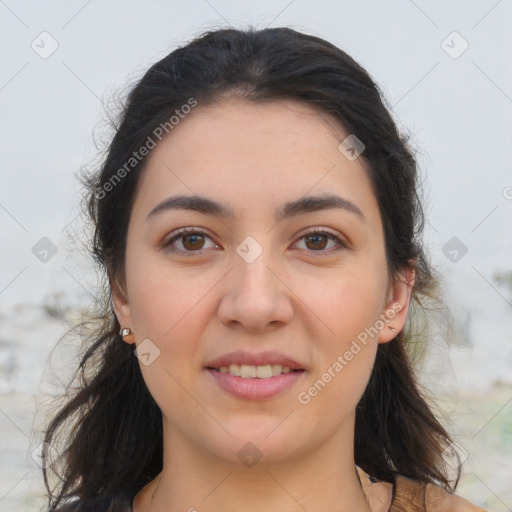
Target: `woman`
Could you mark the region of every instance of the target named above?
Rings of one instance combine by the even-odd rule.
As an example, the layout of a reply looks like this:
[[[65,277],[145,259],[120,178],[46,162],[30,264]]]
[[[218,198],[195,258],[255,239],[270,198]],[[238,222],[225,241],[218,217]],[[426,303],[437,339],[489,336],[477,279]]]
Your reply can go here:
[[[61,482],[52,490],[45,470],[50,510],[159,512],[236,510],[257,511],[469,511],[484,510],[453,494],[461,472],[451,479],[444,456],[452,442],[418,389],[405,347],[415,335],[415,318],[424,299],[435,297],[436,279],[420,244],[423,224],[415,161],[368,74],[348,55],[326,41],[285,28],[260,30],[220,30],[207,33],[153,65],[132,91],[100,172],[86,178],[89,211],[94,225],[93,253],[108,277],[104,321],[83,358],[81,387],[50,423],[44,440],[51,446],[67,434],[60,462]]]

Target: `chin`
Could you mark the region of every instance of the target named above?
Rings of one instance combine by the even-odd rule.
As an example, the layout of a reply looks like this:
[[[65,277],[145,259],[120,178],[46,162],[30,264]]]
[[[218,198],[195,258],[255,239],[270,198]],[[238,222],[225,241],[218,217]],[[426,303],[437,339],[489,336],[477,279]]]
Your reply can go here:
[[[211,442],[219,441],[213,447],[210,443],[210,450],[214,452],[216,456],[238,466],[241,464],[249,469],[257,465],[261,467],[267,463],[282,462],[297,455],[304,447],[305,439],[296,431],[285,427],[286,420],[279,426],[284,417],[276,421],[275,418],[264,420],[257,425],[245,418],[235,426],[232,421],[226,428],[234,437],[230,437],[227,433],[216,440],[210,436],[206,437]]]

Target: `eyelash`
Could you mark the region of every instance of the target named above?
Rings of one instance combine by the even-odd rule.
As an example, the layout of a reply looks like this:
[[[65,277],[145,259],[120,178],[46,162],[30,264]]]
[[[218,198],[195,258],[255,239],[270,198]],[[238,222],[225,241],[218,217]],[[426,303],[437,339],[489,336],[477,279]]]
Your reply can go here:
[[[204,250],[191,251],[175,249],[170,245],[181,237],[188,234],[199,234],[211,239],[209,235],[200,229],[192,228],[183,228],[173,233],[162,244],[162,247],[168,252],[174,254],[185,255],[189,257],[194,256],[199,256],[203,254]],[[339,246],[333,250],[318,250],[320,251],[309,250],[306,252],[315,253],[319,256],[330,255],[348,247],[334,232],[332,232],[325,228],[314,228],[308,231],[299,233],[298,241],[308,236],[319,234],[321,235],[325,235],[331,240],[335,241]]]

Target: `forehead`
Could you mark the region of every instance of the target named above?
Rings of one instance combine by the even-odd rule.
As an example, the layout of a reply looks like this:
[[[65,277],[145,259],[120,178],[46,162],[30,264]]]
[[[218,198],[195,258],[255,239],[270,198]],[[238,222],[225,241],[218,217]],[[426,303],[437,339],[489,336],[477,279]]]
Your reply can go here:
[[[258,103],[237,99],[232,99],[205,106],[198,106],[179,123],[150,154],[140,181],[136,206],[147,213],[157,202],[174,193],[206,196],[232,204],[236,214],[240,209],[277,207],[284,201],[294,200],[309,193],[329,193],[337,191],[366,210],[376,207],[369,178],[362,159],[350,161],[339,151],[338,146],[348,135],[341,123],[307,104],[288,100]]]
[[[211,104],[197,107],[167,136],[154,153],[159,156],[163,151],[163,147],[173,145],[175,151],[179,145],[183,149],[209,151],[212,157],[222,156],[226,159],[249,158],[253,162],[270,158],[276,159],[281,155],[289,158],[296,154],[294,161],[302,155],[313,157],[315,153],[319,156],[327,150],[326,156],[338,147],[339,142],[347,136],[342,125],[332,117],[308,104],[290,100],[277,100],[266,102],[257,102],[233,98]],[[230,149],[221,153],[220,149]]]

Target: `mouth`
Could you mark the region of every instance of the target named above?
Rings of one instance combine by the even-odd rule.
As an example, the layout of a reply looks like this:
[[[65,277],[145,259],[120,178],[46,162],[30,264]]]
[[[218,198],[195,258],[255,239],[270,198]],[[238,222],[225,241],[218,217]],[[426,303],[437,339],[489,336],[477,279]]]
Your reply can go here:
[[[300,382],[302,381],[307,373],[305,369],[292,369],[289,367],[276,364],[255,366],[249,365],[230,364],[229,366],[211,367],[206,367],[205,370],[212,380],[212,383],[220,390],[233,397],[247,401],[261,401],[270,399],[279,395],[283,395],[285,391],[289,391]]]
[[[299,362],[286,354],[273,351],[254,353],[244,350],[229,353],[207,362],[204,368],[212,383],[218,389],[237,398],[247,400],[265,400],[285,392],[298,385],[299,381],[303,381],[308,372],[304,364]]]
[[[277,364],[254,365],[238,364],[231,364],[228,366],[210,367],[206,367],[207,370],[211,370],[216,372],[246,379],[254,378],[261,379],[268,379],[282,375],[297,372],[304,372],[304,369],[293,369],[288,366]]]

